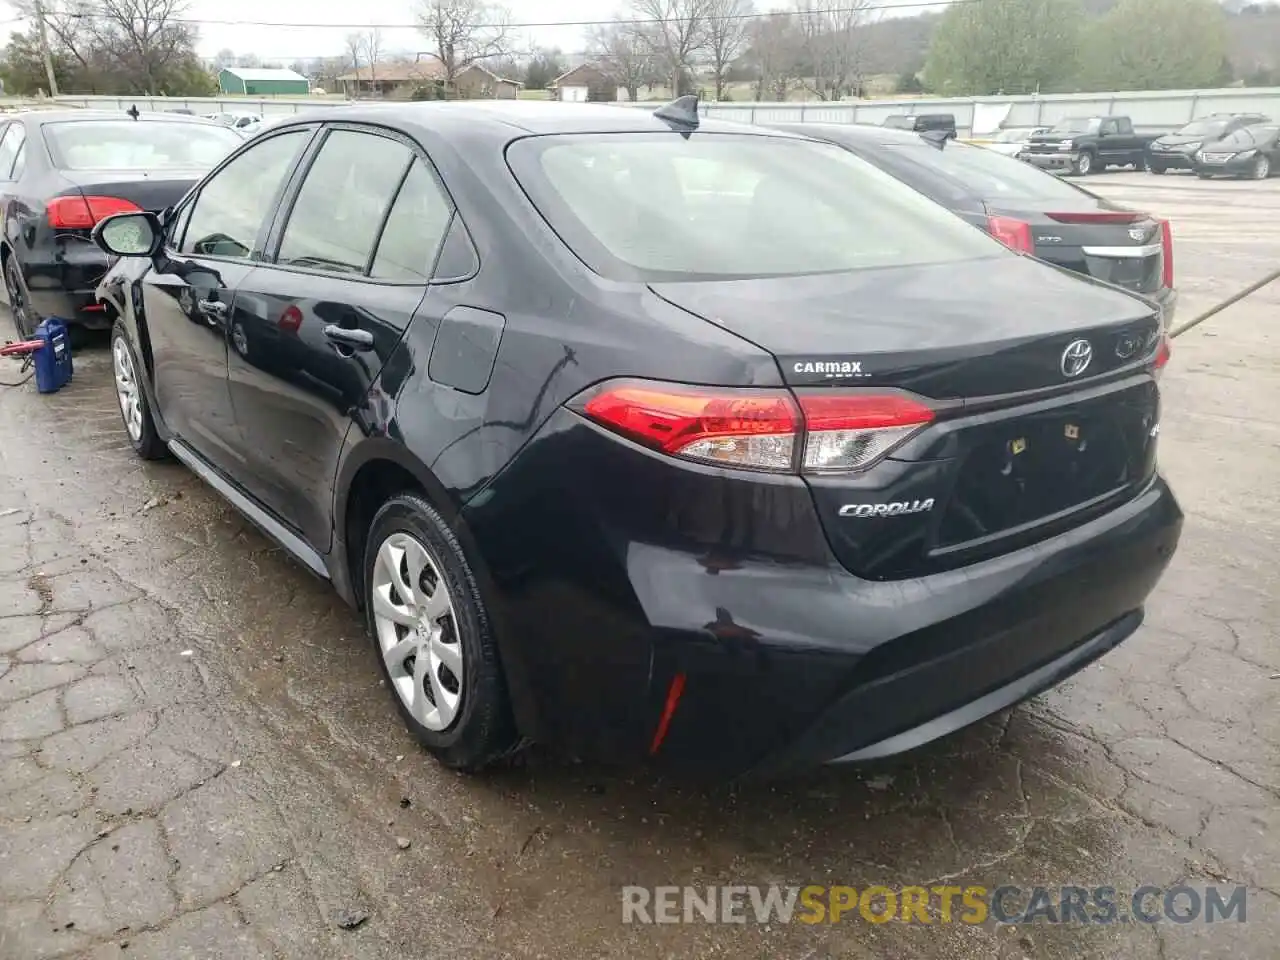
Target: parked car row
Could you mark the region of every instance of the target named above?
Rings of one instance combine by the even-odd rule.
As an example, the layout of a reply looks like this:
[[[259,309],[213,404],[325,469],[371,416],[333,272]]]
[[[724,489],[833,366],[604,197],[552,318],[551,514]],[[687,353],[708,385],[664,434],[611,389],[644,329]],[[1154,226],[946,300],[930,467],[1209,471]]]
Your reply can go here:
[[[175,113],[125,113],[83,110],[49,110],[17,114],[0,118],[0,257],[6,298],[20,337],[28,337],[45,316],[64,317],[77,333],[81,328],[110,328],[113,320],[95,294],[97,284],[109,265],[108,256],[91,241],[91,229],[106,216],[126,211],[149,211],[155,215],[177,203],[196,181],[243,141],[225,125]]]
[[[1013,128],[1000,131],[985,148],[995,152],[1016,156],[1042,169],[1079,176],[1100,172],[1110,167],[1128,167],[1162,175],[1172,170],[1191,170],[1204,179],[1221,176],[1267,180],[1280,158],[1280,126],[1261,114],[1212,114],[1165,134],[1141,134],[1134,131],[1131,119],[1123,116],[1065,118],[1049,128]]]
[[[648,113],[595,105],[494,101],[347,106],[278,121],[219,161],[179,202],[116,214],[96,224],[93,238],[114,261],[97,292],[114,325],[111,362],[126,433],[141,458],[177,457],[364,614],[379,667],[405,724],[446,765],[475,771],[536,740],[583,758],[642,759],[714,773],[773,772],[897,754],[1051,687],[1130,636],[1178,541],[1182,514],[1156,468],[1160,373],[1169,359],[1166,320],[1174,301],[1169,228],[1010,159],[927,132],[806,125],[772,129],[702,119],[690,97]]]

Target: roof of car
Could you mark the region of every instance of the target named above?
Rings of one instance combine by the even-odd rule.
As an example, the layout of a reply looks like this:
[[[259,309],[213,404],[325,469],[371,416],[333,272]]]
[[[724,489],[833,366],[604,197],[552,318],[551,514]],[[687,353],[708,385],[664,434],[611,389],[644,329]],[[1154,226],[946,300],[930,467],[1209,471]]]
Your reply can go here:
[[[72,109],[70,110],[43,110],[24,112],[13,116],[39,125],[70,121],[119,120],[132,118],[126,111]],[[198,116],[168,112],[143,111],[139,113],[136,122],[190,123],[208,125],[222,125]]]
[[[484,133],[507,139],[526,134],[669,131],[673,128],[648,109],[589,103],[565,103],[553,101],[485,100],[481,101],[439,101],[346,105],[314,109],[273,123],[273,128],[293,122],[340,121],[356,123],[364,122],[400,126],[429,125],[435,129],[464,127],[471,133]],[[702,117],[698,131],[709,132],[768,135],[770,131],[748,124]]]
[[[838,139],[858,139],[868,142],[887,144],[924,144],[920,134],[916,131],[870,124],[825,122],[787,122],[767,125],[772,129],[801,134],[823,139],[830,137]]]

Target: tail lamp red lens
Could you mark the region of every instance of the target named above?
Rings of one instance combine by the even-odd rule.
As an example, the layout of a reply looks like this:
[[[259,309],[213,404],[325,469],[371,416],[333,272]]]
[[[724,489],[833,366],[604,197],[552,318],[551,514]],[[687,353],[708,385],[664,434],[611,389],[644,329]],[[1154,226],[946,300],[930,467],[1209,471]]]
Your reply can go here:
[[[857,471],[870,465],[934,419],[934,411],[922,402],[906,395],[826,391],[794,395],[786,390],[699,387],[647,381],[615,381],[594,389],[571,405],[594,422],[651,449],[687,460],[776,473]]]
[[[1165,368],[1171,359],[1171,343],[1170,338],[1166,335],[1162,335],[1154,360],[1154,368],[1157,374]]]
[[[85,196],[76,195],[59,197],[47,202],[46,213],[50,226],[56,229],[91,229],[101,220],[118,213],[139,212],[141,208],[130,201],[119,198],[93,195]]]
[[[988,230],[993,237],[1016,252],[1029,254],[1034,252],[1034,245],[1030,223],[1013,218],[1000,216],[989,216],[988,221]]]
[[[1174,288],[1174,271],[1173,242],[1171,224],[1169,220],[1160,220],[1161,233],[1163,270],[1162,275],[1162,283],[1165,288]]]

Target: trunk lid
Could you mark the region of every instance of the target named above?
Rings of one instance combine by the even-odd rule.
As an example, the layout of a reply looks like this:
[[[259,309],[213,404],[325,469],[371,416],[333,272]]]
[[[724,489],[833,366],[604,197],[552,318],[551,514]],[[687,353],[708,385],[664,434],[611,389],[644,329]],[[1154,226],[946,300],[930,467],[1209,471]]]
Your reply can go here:
[[[850,572],[874,580],[918,576],[995,556],[1081,523],[1136,494],[1153,473],[1159,399],[1154,379],[1141,365],[1160,336],[1158,310],[1143,301],[1012,254],[975,265],[966,263],[798,278],[650,285],[657,295],[767,349],[778,358],[784,379],[797,395],[838,396],[832,388],[901,390],[932,401],[937,417],[864,471],[806,475],[830,547]],[[1091,361],[1079,371],[1079,340],[1088,342]]]
[[[987,201],[988,214],[1022,220],[1030,224],[1035,256],[1054,264],[1144,296],[1153,296],[1160,291],[1163,280],[1163,247],[1160,223],[1147,214],[1128,210],[1082,192],[1078,199],[1065,202],[1059,199],[1036,204],[1035,209],[1028,209],[1026,204],[1008,205]]]
[[[203,177],[208,170],[197,168],[185,169],[167,169],[162,171],[134,170],[92,170],[58,171],[68,185],[67,194],[77,189],[83,196],[96,196],[113,197],[129,201],[144,210],[157,213],[177,203],[195,183]]]

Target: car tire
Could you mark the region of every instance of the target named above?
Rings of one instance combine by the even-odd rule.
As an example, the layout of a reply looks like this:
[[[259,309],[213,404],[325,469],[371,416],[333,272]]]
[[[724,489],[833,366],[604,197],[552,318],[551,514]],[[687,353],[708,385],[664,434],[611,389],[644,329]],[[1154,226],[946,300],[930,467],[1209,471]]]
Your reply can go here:
[[[1088,176],[1096,169],[1094,157],[1092,153],[1088,151],[1084,151],[1079,154],[1073,165],[1073,172],[1078,176]]]
[[[1256,180],[1264,180],[1268,179],[1271,173],[1271,167],[1269,158],[1264,155],[1260,155],[1255,158],[1250,171],[1250,178]]]
[[[382,504],[369,527],[363,564],[363,595],[367,627],[385,681],[406,725],[420,743],[446,767],[474,773],[510,755],[518,745],[491,620],[477,580],[456,535],[432,505],[415,493],[402,493]]]
[[[118,321],[112,329],[111,346],[113,373],[119,407],[127,435],[136,454],[146,460],[159,460],[169,457],[168,445],[158,435],[145,390],[137,372],[141,368],[124,326]]]
[[[29,292],[19,263],[15,255],[11,254],[5,261],[4,278],[12,319],[19,341],[31,338],[41,319],[31,306]]]
[[[1212,179],[1212,174],[1204,172],[1197,172],[1198,179],[1207,180]]]
[[[1165,175],[1168,169],[1164,165],[1152,162],[1150,158],[1144,159],[1144,167],[1147,173],[1157,175]]]

